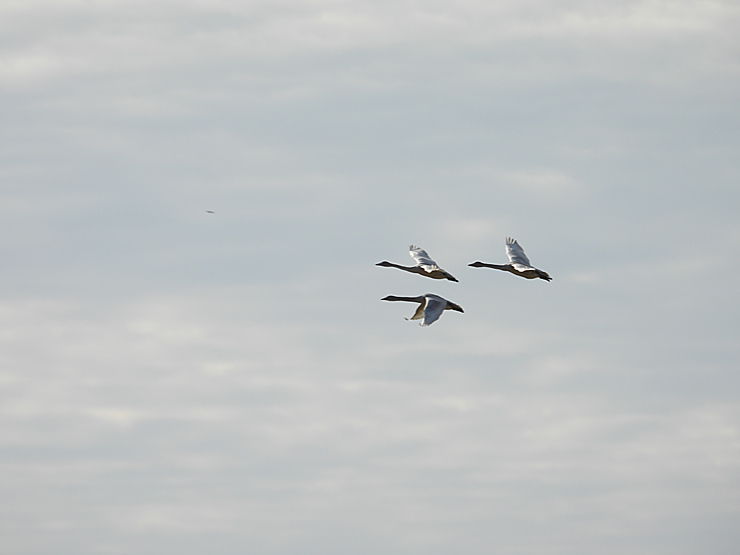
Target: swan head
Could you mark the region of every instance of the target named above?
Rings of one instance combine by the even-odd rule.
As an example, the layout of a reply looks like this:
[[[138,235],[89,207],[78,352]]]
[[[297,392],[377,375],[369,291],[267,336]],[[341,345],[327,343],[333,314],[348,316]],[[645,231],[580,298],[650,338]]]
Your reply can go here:
[[[484,263],[480,262],[481,261],[478,261],[468,264],[468,266],[473,267],[484,267]]]
[[[377,266],[390,267],[393,265],[389,262],[387,261],[383,261],[376,264]]]

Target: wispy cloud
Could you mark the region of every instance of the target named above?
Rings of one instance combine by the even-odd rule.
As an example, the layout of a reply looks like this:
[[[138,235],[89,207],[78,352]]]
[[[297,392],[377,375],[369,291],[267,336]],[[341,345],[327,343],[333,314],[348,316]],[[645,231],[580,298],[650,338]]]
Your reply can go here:
[[[5,548],[17,553],[381,553],[568,553],[735,553],[738,509],[737,312],[737,88],[738,10],[731,2],[475,2],[235,1],[67,1],[0,2],[0,180],[0,401],[0,530]],[[464,306],[427,329],[405,320],[410,309],[379,301],[385,295],[436,292]],[[466,265],[476,259],[503,263],[506,235],[517,236],[534,263],[554,276],[551,284]],[[405,264],[409,242],[423,245],[460,283],[442,282],[374,266],[383,258]]]

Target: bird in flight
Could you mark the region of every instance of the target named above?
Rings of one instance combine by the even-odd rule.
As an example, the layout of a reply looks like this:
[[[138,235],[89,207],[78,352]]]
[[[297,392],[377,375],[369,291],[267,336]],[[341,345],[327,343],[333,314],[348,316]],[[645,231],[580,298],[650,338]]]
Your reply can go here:
[[[207,210],[206,212],[210,214],[214,214],[215,212],[211,210]]]
[[[506,253],[510,262],[502,265],[485,263],[477,261],[467,265],[473,267],[485,267],[507,271],[521,277],[528,279],[532,279],[539,278],[550,282],[553,279],[544,271],[536,268],[532,266],[528,258],[517,241],[510,237],[506,237]]]
[[[422,319],[421,326],[428,326],[440,318],[441,314],[446,310],[452,310],[464,313],[464,310],[458,305],[435,294],[429,293],[416,297],[387,296],[380,300],[389,301],[403,301],[420,303],[410,320],[418,320]]]
[[[446,279],[451,281],[458,282],[456,278],[438,266],[436,262],[430,258],[426,251],[413,245],[410,245],[409,255],[416,261],[416,266],[404,266],[386,261],[380,262],[375,265],[380,266],[397,268],[408,272],[417,274],[434,279]]]

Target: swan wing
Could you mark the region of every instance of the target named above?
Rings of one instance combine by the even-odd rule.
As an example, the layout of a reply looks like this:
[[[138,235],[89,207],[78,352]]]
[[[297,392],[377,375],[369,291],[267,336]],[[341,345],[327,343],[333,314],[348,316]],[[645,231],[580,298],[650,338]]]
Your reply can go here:
[[[423,318],[425,314],[424,312],[425,302],[421,302],[417,307],[415,312],[411,318],[409,319],[412,320],[418,320]]]
[[[416,264],[428,272],[441,269],[433,259],[431,259],[426,251],[413,245],[410,245],[409,255],[415,260]]]
[[[446,300],[436,296],[428,295],[430,296],[426,296],[426,302],[423,306],[424,319],[421,325],[424,326],[428,326],[440,318],[447,304]]]
[[[531,263],[522,248],[516,240],[510,237],[506,237],[506,253],[512,265],[522,265],[527,267],[531,267]]]

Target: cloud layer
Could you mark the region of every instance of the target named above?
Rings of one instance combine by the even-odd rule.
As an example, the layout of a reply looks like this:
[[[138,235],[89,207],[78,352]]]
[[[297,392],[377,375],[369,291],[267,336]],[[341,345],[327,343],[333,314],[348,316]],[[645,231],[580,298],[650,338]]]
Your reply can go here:
[[[423,2],[0,2],[0,118],[0,271],[4,292],[0,299],[0,533],[12,553],[481,553],[544,554],[736,552],[740,453],[737,364],[738,187],[738,9],[730,2]],[[378,301],[387,294],[415,295],[438,292],[465,307],[424,329],[404,320],[410,308]],[[466,267],[471,261],[503,262],[506,235],[517,237],[534,263],[555,277],[552,283],[526,281],[498,271]],[[442,283],[373,265],[382,259],[407,264],[407,244],[420,244],[461,282]]]

